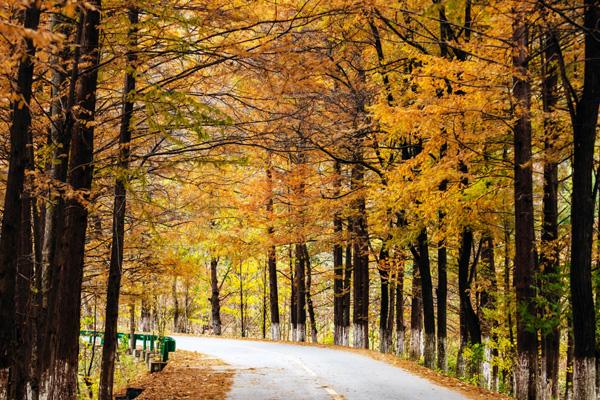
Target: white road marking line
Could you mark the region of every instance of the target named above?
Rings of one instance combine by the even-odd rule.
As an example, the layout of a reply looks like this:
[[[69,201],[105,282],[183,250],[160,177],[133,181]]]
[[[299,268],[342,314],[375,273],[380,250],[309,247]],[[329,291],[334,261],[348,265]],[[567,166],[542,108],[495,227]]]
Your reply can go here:
[[[336,391],[328,387],[324,387],[324,390],[335,400],[342,400],[344,399],[343,396],[339,395]]]
[[[319,376],[312,370],[298,357],[290,356],[279,351],[271,350],[258,347],[251,345],[244,344],[240,347],[245,347],[251,349],[274,354],[277,354],[278,356],[282,356],[293,362],[295,362],[310,375],[313,377]],[[331,388],[326,386],[321,387],[330,395],[333,400],[345,400],[344,397]],[[248,369],[254,369],[253,367]]]

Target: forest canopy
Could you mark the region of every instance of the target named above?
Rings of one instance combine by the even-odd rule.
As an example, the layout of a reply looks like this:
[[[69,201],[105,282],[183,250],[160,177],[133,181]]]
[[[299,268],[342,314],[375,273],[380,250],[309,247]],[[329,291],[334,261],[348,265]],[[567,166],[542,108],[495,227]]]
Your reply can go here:
[[[0,399],[76,399],[92,384],[81,358],[80,329],[104,332],[97,398],[112,399],[118,332],[183,333],[258,337],[369,348],[407,358],[482,387],[523,399],[595,399],[600,393],[600,157],[596,143],[600,90],[600,0],[403,0],[395,2],[376,0],[159,0],[4,0],[0,5],[0,190],[3,200],[0,240]]]

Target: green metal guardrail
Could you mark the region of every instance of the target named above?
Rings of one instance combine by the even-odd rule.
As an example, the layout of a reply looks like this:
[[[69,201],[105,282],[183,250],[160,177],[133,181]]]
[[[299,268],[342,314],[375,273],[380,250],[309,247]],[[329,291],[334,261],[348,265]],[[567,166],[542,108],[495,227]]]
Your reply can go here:
[[[162,361],[165,362],[168,360],[170,352],[174,352],[176,349],[176,341],[172,337],[166,336],[160,336],[148,334],[134,334],[134,347],[137,347],[137,342],[142,340],[143,346],[143,350],[147,350],[149,348],[153,352],[155,348],[155,344],[160,352]],[[101,345],[103,342],[104,332],[88,330],[81,330],[79,335],[89,337],[89,342],[93,343],[95,337],[101,338]],[[131,334],[121,333],[117,333],[117,339],[126,338],[129,340]]]

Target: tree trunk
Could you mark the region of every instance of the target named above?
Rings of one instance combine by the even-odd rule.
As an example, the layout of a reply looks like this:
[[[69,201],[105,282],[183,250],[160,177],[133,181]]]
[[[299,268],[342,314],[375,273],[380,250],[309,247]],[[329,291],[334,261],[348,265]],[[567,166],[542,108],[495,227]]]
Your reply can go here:
[[[55,271],[60,273],[57,299],[52,318],[53,330],[62,332],[57,338],[56,343],[50,343],[54,348],[51,368],[49,372],[52,382],[49,398],[74,399],[77,394],[77,378],[81,292],[88,212],[84,203],[74,198],[66,200],[64,228],[57,244]],[[82,192],[84,200],[89,200],[89,191],[91,187],[93,172],[93,151],[94,125],[98,68],[100,54],[99,50],[100,0],[90,1],[90,6],[81,11],[83,19],[81,54],[86,63],[86,68],[81,71],[77,85],[77,103],[75,121],[72,129],[70,153],[70,171],[68,182],[74,191]]]
[[[135,302],[132,301],[129,305],[129,325],[130,329],[129,336],[129,348],[132,354],[133,354],[136,348],[135,331]]]
[[[39,316],[37,321],[36,376],[37,384],[33,394],[36,398],[41,393],[48,392],[48,375],[56,345],[56,333],[52,318],[56,313],[57,299],[59,291],[60,273],[56,267],[56,253],[58,249],[60,236],[64,230],[65,202],[64,194],[68,177],[71,137],[74,121],[74,107],[76,100],[76,86],[79,75],[80,46],[74,46],[74,50],[69,46],[65,46],[62,50],[52,58],[52,86],[51,90],[52,100],[51,108],[52,124],[50,130],[50,143],[55,147],[50,165],[50,175],[60,194],[58,195],[48,194],[50,200],[46,204],[42,250],[42,259],[38,291]],[[52,18],[52,31],[65,35],[65,42],[74,41],[77,45],[81,43],[84,22],[81,14],[76,25],[71,23],[69,18],[57,12]],[[72,64],[71,71],[65,70],[64,65]],[[68,81],[68,88],[64,87]]]
[[[543,110],[546,115],[544,119],[544,172],[543,217],[541,237],[541,283],[542,295],[546,299],[549,310],[545,312],[544,319],[551,326],[542,332],[542,369],[545,373],[541,376],[543,389],[547,394],[548,398],[557,399],[559,395],[558,388],[558,379],[560,352],[560,319],[559,308],[560,294],[556,291],[560,284],[558,240],[558,156],[555,144],[559,134],[555,119],[551,116],[558,101],[557,91],[558,75],[557,67],[559,47],[558,40],[554,32],[547,32],[544,39],[545,57],[542,67],[543,78],[542,85],[542,94]]]
[[[28,188],[24,188],[22,201],[21,220],[19,239],[15,304],[17,316],[16,320],[19,333],[16,352],[18,361],[15,368],[14,381],[16,392],[16,399],[27,399],[31,380],[31,362],[33,338],[32,333],[32,326],[34,322],[31,315],[32,307],[33,282],[34,262],[32,240],[32,198]],[[31,169],[33,165],[33,158],[29,158],[27,169]]]
[[[478,317],[473,308],[470,293],[470,279],[469,274],[471,255],[471,249],[473,245],[473,234],[471,228],[467,227],[463,229],[461,236],[461,244],[459,252],[458,269],[460,335],[459,361],[457,361],[457,376],[464,376],[465,372],[465,361],[463,357],[463,351],[466,346],[479,345],[481,342],[481,330]],[[476,372],[474,366],[475,365],[471,365],[470,372]],[[474,259],[474,264],[478,261]]]
[[[433,369],[435,362],[435,316],[433,296],[433,291],[429,256],[427,230],[423,229],[418,238],[418,251],[416,252],[417,264],[419,269],[421,281],[421,292],[423,308],[424,334],[424,365],[429,368]]]
[[[341,243],[341,239],[343,228],[342,219],[340,213],[336,211],[333,218],[334,233],[333,260],[334,283],[333,287],[334,291],[334,344],[339,345],[344,345],[343,334],[345,328],[344,323],[344,277],[343,254],[343,247]],[[336,161],[335,168],[337,176],[335,180],[335,191],[334,196],[339,196],[341,192],[341,165]]]
[[[240,301],[239,305],[240,311],[240,321],[241,337],[246,337],[245,315],[244,298],[243,276],[242,269],[243,264],[240,260],[239,269],[239,297]]]
[[[16,358],[16,347],[20,336],[26,334],[20,331],[17,320],[15,301],[17,278],[17,257],[14,257],[14,250],[18,248],[22,221],[22,213],[23,205],[22,196],[24,184],[25,172],[29,160],[27,145],[29,141],[31,120],[29,105],[32,93],[33,71],[34,66],[33,59],[36,50],[32,38],[24,38],[25,52],[19,64],[16,83],[12,93],[16,96],[11,105],[12,110],[10,132],[10,149],[8,175],[6,184],[0,240],[0,318],[1,322],[0,328],[0,397],[4,396],[11,397],[15,395],[16,383],[12,378],[18,364]],[[25,11],[23,22],[24,28],[36,31],[39,23],[40,11],[37,3],[33,1]]]
[[[594,205],[592,185],[593,176],[594,150],[598,113],[600,102],[600,44],[598,28],[600,21],[600,6],[596,0],[585,0],[584,22],[585,36],[585,61],[583,91],[576,107],[573,130],[574,147],[573,160],[571,219],[571,270],[570,270],[574,344],[573,367],[573,396],[574,400],[594,399],[596,395],[595,374],[595,312],[594,308],[591,273]]]
[[[131,129],[131,123],[134,105],[135,86],[136,82],[135,73],[135,49],[137,45],[137,34],[138,12],[137,8],[129,7],[128,12],[129,24],[127,62],[123,94],[123,103],[119,139],[119,153],[117,178],[115,182],[112,231],[111,254],[107,287],[107,294],[101,370],[98,396],[99,400],[112,400],[113,396],[114,368],[118,342],[117,333],[119,309],[119,302],[123,264],[123,257],[126,205],[126,185],[128,181],[127,177],[130,159]]]
[[[296,326],[296,341],[302,342],[306,341],[306,307],[305,266],[305,258],[303,248],[303,244],[295,244],[295,272],[294,276],[295,280],[296,308],[297,323]]]
[[[396,279],[396,293],[395,295],[396,301],[396,355],[403,357],[405,353],[405,334],[404,311],[404,266],[399,264]]]
[[[218,282],[218,259],[214,257],[211,258],[210,267],[211,291],[211,296],[210,301],[211,305],[212,325],[212,331],[214,335],[221,335],[222,326],[221,322],[220,311],[220,288]]]
[[[369,260],[369,239],[367,230],[366,211],[366,205],[364,196],[360,195],[354,202],[354,214],[352,223],[353,231],[353,255],[354,277],[353,288],[354,300],[353,315],[354,335],[353,346],[356,348],[368,348],[368,321],[369,299],[369,272],[368,268]],[[364,176],[364,167],[358,163],[352,167],[352,179],[351,186],[354,191],[361,190]]]
[[[534,255],[534,227],[532,175],[532,147],[531,138],[532,134],[530,110],[531,106],[531,89],[528,77],[528,66],[529,30],[525,7],[521,5],[515,10],[513,26],[513,65],[515,72],[513,79],[513,94],[516,104],[515,112],[517,119],[513,128],[514,134],[514,190],[515,212],[515,261],[514,282],[516,289],[517,311],[517,359],[515,367],[515,396],[518,400],[535,399],[536,395],[537,346],[537,335],[529,329],[528,322],[536,313],[534,298],[535,294],[534,283],[535,266]]]
[[[298,312],[297,301],[297,285],[294,266],[295,262],[293,255],[292,245],[288,245],[288,250],[290,278],[290,284],[291,288],[290,293],[290,322],[292,334],[291,340],[296,342],[297,338],[298,317],[297,310]]]
[[[311,328],[311,343],[318,343],[315,312],[311,294],[312,278],[312,268],[310,258],[306,244],[304,242],[303,247],[304,258],[306,269],[306,301]]]
[[[438,275],[437,298],[437,368],[447,373],[448,368],[446,347],[447,327],[447,252],[444,241],[440,241],[438,244]]]
[[[351,295],[352,291],[352,282],[353,268],[352,259],[353,261],[352,252],[352,246],[351,242],[347,242],[345,253],[345,262],[344,283],[343,290],[344,294],[343,299],[343,316],[342,345],[349,346],[350,328]],[[350,233],[352,229],[350,219],[348,225],[348,230]]]
[[[378,270],[380,277],[380,299],[379,326],[380,344],[379,348],[380,352],[385,353],[389,352],[391,336],[388,331],[389,299],[390,274],[389,267],[389,251],[382,246],[379,257],[379,263]]]
[[[496,342],[498,337],[495,331],[497,324],[496,319],[491,319],[486,316],[486,312],[495,310],[497,305],[495,299],[495,294],[497,290],[494,256],[494,242],[491,236],[485,234],[483,241],[482,259],[483,263],[482,272],[485,284],[482,288],[479,296],[480,300],[478,310],[480,315],[481,325],[481,329],[483,337],[484,351],[481,386],[489,390],[497,391],[498,367],[493,364],[493,358],[498,356],[497,348],[490,348],[491,341]]]
[[[277,278],[277,268],[276,247],[272,244],[269,248],[267,256],[268,260],[269,292],[270,313],[271,319],[271,338],[274,340],[281,340],[279,305],[278,287]],[[270,165],[267,169],[267,179],[270,192],[266,208],[269,220],[270,222],[273,217],[273,210],[272,177],[272,171]],[[274,229],[272,225],[269,225],[268,230],[269,237],[273,240]]]
[[[412,288],[411,315],[411,328],[410,349],[409,354],[411,359],[417,361],[421,358],[422,352],[423,319],[423,306],[421,290],[422,290],[420,271],[418,267],[418,261],[415,260],[413,266]]]
[[[180,312],[180,308],[179,303],[177,285],[178,279],[177,275],[173,277],[172,289],[173,311],[173,332],[179,332],[180,322],[181,317]]]

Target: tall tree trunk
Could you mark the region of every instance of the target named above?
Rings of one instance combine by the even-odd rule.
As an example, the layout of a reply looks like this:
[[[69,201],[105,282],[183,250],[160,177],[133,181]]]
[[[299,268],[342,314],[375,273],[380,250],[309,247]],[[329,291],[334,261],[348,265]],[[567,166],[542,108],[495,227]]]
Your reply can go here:
[[[353,231],[353,265],[354,273],[353,292],[354,296],[353,313],[353,332],[354,336],[353,345],[356,348],[368,348],[368,321],[369,299],[369,272],[368,268],[369,260],[369,239],[367,230],[366,211],[366,205],[364,195],[361,194],[354,202],[354,214],[352,223]],[[351,186],[354,191],[362,189],[364,174],[364,167],[358,163],[352,167],[352,177]],[[361,154],[356,157],[361,160]]]
[[[423,304],[421,291],[422,289],[420,271],[417,260],[415,260],[413,266],[412,288],[411,315],[411,328],[410,349],[409,354],[411,359],[418,361],[421,357],[422,353],[423,325]]]
[[[243,284],[243,272],[242,270],[243,264],[240,260],[239,269],[239,297],[240,301],[239,305],[240,311],[240,321],[241,337],[246,337],[245,313],[244,287]]]
[[[344,292],[342,308],[343,306],[343,322],[342,326],[344,327],[342,331],[342,345],[349,346],[350,326],[351,297],[352,289],[352,277],[354,268],[353,266],[352,247],[352,242],[348,241],[346,245],[345,254],[345,266],[343,288],[343,294]],[[347,231],[352,232],[351,221],[349,218]]]
[[[495,310],[497,305],[495,299],[497,288],[494,255],[494,242],[492,238],[489,234],[485,234],[483,239],[482,262],[483,260],[482,274],[485,283],[480,292],[479,296],[480,300],[478,309],[480,316],[482,336],[483,336],[484,351],[481,386],[493,391],[497,390],[498,368],[493,362],[493,358],[498,356],[497,346],[491,348],[490,344],[497,341],[497,335],[495,331],[497,324],[496,320],[488,318],[485,314],[489,310]]]
[[[405,334],[404,311],[404,266],[399,264],[396,279],[396,296],[395,294],[396,302],[396,350],[396,354],[402,357],[405,353]]]
[[[574,146],[573,161],[571,217],[572,228],[571,241],[571,270],[570,270],[574,344],[573,373],[573,396],[574,400],[594,399],[596,395],[595,374],[595,314],[593,297],[591,271],[594,203],[592,187],[595,139],[600,99],[600,38],[598,40],[600,20],[600,6],[597,0],[584,0],[585,60],[583,90],[575,111],[573,131]]]
[[[129,311],[129,329],[130,327],[129,336],[129,348],[132,354],[133,354],[136,348],[135,331],[135,302],[133,301],[132,300],[128,307]]]
[[[303,247],[304,258],[306,269],[306,301],[307,307],[311,328],[310,330],[311,334],[311,343],[317,343],[317,334],[316,319],[313,301],[312,300],[311,290],[312,282],[312,267],[308,251],[307,246],[304,242]]]
[[[429,368],[434,368],[435,360],[435,316],[433,296],[433,291],[429,255],[427,231],[424,228],[419,235],[418,240],[418,249],[414,253],[420,274],[421,286],[421,292],[423,308],[424,336],[424,365]]]
[[[291,340],[296,342],[297,338],[298,317],[297,313],[298,309],[297,304],[297,286],[295,272],[295,261],[293,255],[293,245],[289,245],[288,248],[289,268],[290,274],[290,322],[292,334]]]
[[[137,38],[138,10],[131,6],[128,10],[129,23],[127,61],[123,95],[123,105],[120,128],[118,166],[117,178],[115,182],[112,230],[111,255],[110,259],[105,316],[104,339],[98,396],[99,400],[112,400],[113,396],[114,369],[118,340],[117,335],[119,308],[119,302],[123,264],[123,257],[126,205],[126,185],[128,181],[128,171],[130,158],[131,130],[131,123],[134,105],[135,85],[136,85],[135,70]]]
[[[212,325],[212,331],[214,335],[221,335],[222,326],[221,322],[220,311],[220,289],[218,281],[218,259],[214,257],[211,258],[210,267],[211,291],[211,296],[210,301],[211,305]]]
[[[379,349],[381,353],[386,353],[390,351],[391,336],[388,330],[389,302],[390,288],[389,252],[385,247],[387,243],[384,243],[379,255],[379,261],[378,270],[380,277],[380,300],[379,327],[380,345]]]
[[[513,79],[513,94],[516,103],[515,110],[517,119],[513,128],[514,134],[514,190],[515,212],[515,260],[514,283],[516,288],[517,310],[517,358],[515,369],[515,395],[518,400],[535,399],[536,395],[537,347],[537,335],[529,329],[527,321],[536,313],[534,300],[535,295],[534,284],[535,265],[534,252],[534,228],[532,171],[531,114],[531,87],[528,79],[529,41],[529,31],[526,7],[521,5],[514,11],[513,34],[513,65],[515,72]]]
[[[336,211],[333,218],[334,232],[333,260],[334,278],[334,344],[339,345],[344,345],[343,334],[345,328],[344,323],[344,276],[343,253],[343,247],[341,243],[341,239],[343,228],[342,218],[340,212]],[[341,167],[339,162],[335,162],[335,169],[336,175],[335,184],[335,191],[334,196],[339,196],[341,192]]]
[[[438,243],[438,275],[437,298],[437,368],[443,371],[447,371],[448,369],[446,346],[447,330],[447,251],[444,240]]]
[[[60,274],[57,299],[52,322],[55,332],[61,332],[56,341],[50,374],[52,381],[49,398],[75,399],[77,392],[77,375],[79,344],[79,334],[81,291],[88,211],[84,203],[72,197],[66,201],[63,233],[60,237],[56,254],[56,269]],[[83,21],[81,53],[87,65],[81,72],[77,85],[77,111],[71,137],[70,160],[68,183],[74,190],[83,193],[84,199],[89,200],[89,191],[91,187],[93,172],[93,151],[94,125],[98,68],[100,54],[99,50],[100,0],[90,1],[91,6],[81,10]]]
[[[276,247],[272,244],[268,250],[267,258],[268,262],[269,290],[269,298],[271,322],[271,338],[274,340],[281,340],[279,305],[278,287],[277,278],[277,266]],[[269,187],[269,197],[266,208],[269,220],[268,234],[271,240],[273,240],[274,228],[271,224],[273,216],[273,193],[272,170],[270,164],[267,170],[267,180]]]
[[[173,311],[173,332],[179,332],[179,329],[181,321],[180,304],[179,306],[178,289],[177,291],[178,276],[174,275],[172,283],[172,289]]]
[[[17,279],[17,257],[14,257],[14,249],[18,248],[21,229],[23,204],[22,197],[26,167],[28,163],[28,152],[27,145],[29,141],[31,120],[31,116],[29,106],[32,93],[33,71],[34,66],[33,59],[36,51],[32,38],[24,38],[25,53],[21,60],[18,68],[16,84],[13,89],[14,99],[11,105],[10,148],[8,176],[6,184],[0,240],[0,318],[1,322],[0,328],[0,397],[5,394],[9,398],[15,394],[16,384],[12,378],[17,364],[15,349],[16,351],[18,338],[26,333],[20,331],[17,321],[15,302],[15,298]],[[26,8],[23,20],[23,28],[35,31],[38,27],[40,14],[38,2],[33,2]]]
[[[543,110],[545,114],[544,123],[544,172],[543,219],[541,237],[541,281],[542,295],[546,299],[549,310],[543,317],[549,323],[550,327],[542,332],[542,356],[543,386],[549,398],[558,398],[558,379],[560,352],[560,320],[559,307],[560,295],[557,291],[560,284],[558,240],[558,156],[555,144],[559,134],[556,122],[552,116],[558,100],[557,92],[558,74],[557,66],[559,49],[558,39],[554,32],[546,32],[544,39],[545,58],[542,67],[543,74],[542,93]]]
[[[395,301],[398,271],[397,260],[390,258],[390,262],[389,267],[390,268],[388,290],[389,294],[388,305],[388,311],[386,333],[387,348],[386,351],[387,353],[393,352],[393,337],[395,318]],[[396,257],[398,256],[395,251],[392,257]]]
[[[42,259],[38,291],[39,316],[37,323],[36,374],[37,386],[34,391],[34,396],[48,392],[49,372],[52,363],[57,337],[56,326],[52,322],[52,316],[56,315],[60,278],[60,272],[57,268],[56,259],[60,236],[64,230],[65,202],[64,196],[68,174],[72,130],[74,122],[74,106],[77,100],[76,86],[79,75],[80,47],[84,21],[81,12],[77,23],[73,24],[67,16],[57,12],[52,18],[52,31],[65,35],[65,43],[74,42],[75,46],[65,46],[52,58],[52,102],[51,106],[52,124],[50,130],[50,143],[55,147],[50,168],[50,175],[60,195],[49,193],[49,200],[46,204],[42,250]],[[64,65],[73,64],[70,71],[65,70]]]
[[[459,252],[458,269],[460,335],[460,340],[459,359],[457,369],[458,376],[464,376],[465,368],[463,353],[465,346],[477,345],[481,343],[481,330],[478,317],[473,308],[470,293],[470,279],[469,274],[471,255],[471,251],[473,244],[473,235],[472,231],[469,227],[465,227],[461,234],[461,244]],[[470,368],[470,372],[474,372],[474,368]],[[478,261],[475,258],[474,264]]]
[[[295,272],[294,276],[295,282],[296,306],[297,311],[296,312],[297,319],[296,330],[296,340],[300,342],[306,341],[306,295],[305,258],[303,248],[303,244],[295,244]]]
[[[17,344],[17,360],[14,377],[16,392],[16,399],[27,399],[31,377],[32,335],[32,326],[34,322],[31,315],[34,289],[33,284],[34,262],[32,240],[32,205],[31,188],[25,188],[23,192],[18,252],[16,290],[15,303],[17,316],[16,320],[19,333]],[[33,159],[29,157],[28,169],[32,169]]]

